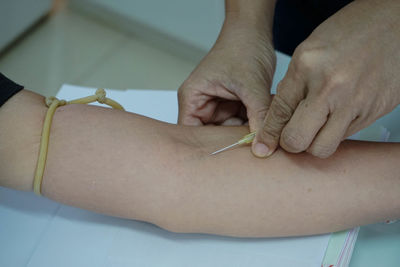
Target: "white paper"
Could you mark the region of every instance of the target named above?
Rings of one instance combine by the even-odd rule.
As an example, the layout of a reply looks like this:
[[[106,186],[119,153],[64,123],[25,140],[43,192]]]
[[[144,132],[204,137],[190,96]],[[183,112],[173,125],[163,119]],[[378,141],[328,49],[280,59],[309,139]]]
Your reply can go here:
[[[320,267],[330,235],[324,235],[296,238],[255,239],[233,238],[202,234],[175,234],[148,223],[111,217],[72,207],[59,204],[31,193],[21,192],[0,188],[0,266],[61,267],[80,266],[84,267],[115,266],[171,266],[178,267],[197,266],[218,267],[231,266]],[[172,123],[176,122],[178,109],[176,91],[140,90],[107,90],[107,96],[121,103],[127,110]],[[75,86],[63,85],[57,97],[69,100],[93,94],[95,90]]]

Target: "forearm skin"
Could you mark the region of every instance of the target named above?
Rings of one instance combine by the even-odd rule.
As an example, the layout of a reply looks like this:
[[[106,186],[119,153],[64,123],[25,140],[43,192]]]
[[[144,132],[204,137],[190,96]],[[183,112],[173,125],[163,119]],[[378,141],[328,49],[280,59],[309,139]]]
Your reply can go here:
[[[400,156],[400,144],[345,141],[333,156],[325,160],[317,159],[307,154],[288,154],[280,150],[267,160],[253,157],[248,146],[241,147],[213,156],[209,153],[233,142],[248,132],[246,127],[184,127],[164,123],[130,113],[99,107],[83,105],[69,105],[58,108],[54,117],[51,131],[48,156],[42,187],[43,195],[59,202],[115,216],[147,221],[176,232],[196,232],[245,237],[264,237],[318,234],[345,229],[359,225],[400,218],[400,180],[398,160]],[[21,97],[13,98],[9,105],[0,109],[0,124],[8,126],[1,131],[0,148],[0,185],[22,190],[31,190],[42,124],[46,109],[42,97],[23,92]],[[15,108],[12,122],[6,112],[19,104],[25,107]],[[9,163],[10,157],[19,161]]]
[[[242,147],[214,156],[209,153],[222,146],[233,142],[249,130],[245,128],[219,127],[182,127],[165,124],[131,114],[96,107],[70,106],[60,110],[56,115],[43,187],[45,195],[61,202],[117,216],[149,221],[176,232],[197,232],[247,237],[286,236],[317,234],[346,229],[358,225],[386,220],[400,217],[400,182],[398,162],[400,155],[398,145],[345,141],[333,157],[325,160],[317,159],[305,153],[296,155],[279,151],[267,159],[255,159],[247,147]],[[81,149],[81,157],[76,156]]]

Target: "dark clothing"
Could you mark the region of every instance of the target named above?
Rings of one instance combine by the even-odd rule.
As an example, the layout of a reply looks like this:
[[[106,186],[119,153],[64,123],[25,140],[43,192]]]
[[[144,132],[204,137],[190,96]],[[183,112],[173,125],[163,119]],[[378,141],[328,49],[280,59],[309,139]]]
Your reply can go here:
[[[5,76],[1,73],[0,74],[0,107],[10,98],[24,88],[23,86],[17,84],[10,80]]]
[[[310,35],[314,29],[329,17],[351,2],[353,0],[277,0],[275,11],[273,30],[273,36],[275,49],[288,55],[292,55],[296,47]]]

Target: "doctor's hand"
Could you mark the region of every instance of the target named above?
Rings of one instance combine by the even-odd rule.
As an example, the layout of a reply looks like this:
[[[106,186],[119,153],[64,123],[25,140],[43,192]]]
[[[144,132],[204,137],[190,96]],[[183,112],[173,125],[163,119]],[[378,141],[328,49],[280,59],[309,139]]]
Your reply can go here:
[[[342,140],[371,124],[380,117],[392,111],[400,102],[400,1],[358,0],[348,5],[321,24],[295,51],[286,74],[278,86],[277,93],[272,102],[266,117],[253,142],[253,152],[259,156],[269,156],[279,145],[287,151],[295,153],[306,151],[320,158],[326,158],[333,154]],[[268,149],[257,151],[255,143],[265,144]]]
[[[268,35],[264,25],[249,25],[241,21],[225,21],[224,26],[214,46],[179,89],[178,93],[179,109],[179,124],[198,126],[210,124],[223,125],[241,125],[248,121],[252,132],[259,128],[265,117],[267,109],[271,101],[270,88],[276,61],[272,40]]]

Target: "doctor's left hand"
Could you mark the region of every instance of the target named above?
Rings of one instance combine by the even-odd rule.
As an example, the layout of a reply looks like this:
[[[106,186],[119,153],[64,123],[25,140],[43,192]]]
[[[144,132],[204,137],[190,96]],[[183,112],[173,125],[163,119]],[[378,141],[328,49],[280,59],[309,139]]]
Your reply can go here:
[[[258,131],[253,144],[253,152],[259,157],[269,156],[279,145],[287,151],[295,153],[306,151],[320,158],[326,158],[333,154],[342,140],[371,124],[380,117],[392,111],[400,102],[400,0],[357,0],[348,5],[322,23],[295,51],[286,74],[278,86],[277,93],[270,106],[262,126]],[[265,144],[268,149],[261,149],[262,153],[257,152],[256,143]]]

